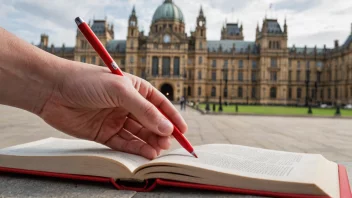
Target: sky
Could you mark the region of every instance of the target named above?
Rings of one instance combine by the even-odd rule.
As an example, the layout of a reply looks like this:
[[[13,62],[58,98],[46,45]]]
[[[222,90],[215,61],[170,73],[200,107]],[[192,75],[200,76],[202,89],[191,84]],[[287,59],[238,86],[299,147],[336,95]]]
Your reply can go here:
[[[261,29],[264,17],[277,19],[282,28],[286,17],[288,28],[288,45],[299,47],[314,47],[315,45],[319,48],[324,46],[333,47],[335,40],[339,40],[339,45],[343,44],[352,30],[352,0],[228,0],[172,0],[181,9],[185,18],[186,32],[189,36],[190,30],[194,30],[197,16],[202,5],[207,22],[207,40],[219,40],[221,28],[225,21],[242,23],[244,28],[244,40],[255,41],[255,29],[258,23]],[[105,19],[114,24],[115,39],[126,39],[128,21],[133,5],[135,5],[138,18],[139,29],[148,33],[153,14],[157,8],[165,0],[41,0],[0,0],[0,27],[31,43],[39,44],[41,33],[49,34],[49,45],[62,46],[63,42],[67,46],[74,46],[77,29],[74,21],[75,17],[80,16],[86,21],[97,19]]]

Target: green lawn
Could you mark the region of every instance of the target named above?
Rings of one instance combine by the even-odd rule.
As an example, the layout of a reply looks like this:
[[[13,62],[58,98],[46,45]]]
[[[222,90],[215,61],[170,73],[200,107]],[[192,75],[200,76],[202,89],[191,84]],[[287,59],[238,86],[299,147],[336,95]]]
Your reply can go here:
[[[308,115],[308,108],[306,107],[294,107],[272,106],[264,106],[244,105],[238,105],[238,113],[264,114],[265,115]],[[319,108],[312,108],[313,115],[320,116],[334,116],[336,111],[336,108],[323,109]],[[223,105],[223,112],[226,113],[235,113],[235,105],[231,105],[227,106]],[[352,110],[341,109],[341,116],[352,116]],[[199,107],[200,109],[205,110],[205,104],[200,104]],[[211,105],[210,103],[210,109],[212,112],[213,107],[212,103]],[[216,112],[218,112],[218,105],[216,105]]]

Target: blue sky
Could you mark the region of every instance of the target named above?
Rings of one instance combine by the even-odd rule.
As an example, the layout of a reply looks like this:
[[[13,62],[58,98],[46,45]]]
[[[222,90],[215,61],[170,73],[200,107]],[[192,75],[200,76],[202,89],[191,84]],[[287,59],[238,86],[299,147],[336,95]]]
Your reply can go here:
[[[282,26],[286,16],[288,26],[289,46],[295,45],[301,47],[305,45],[309,47],[321,47],[325,44],[329,47],[334,46],[334,40],[338,38],[340,46],[351,32],[352,14],[352,0],[235,0],[172,0],[176,5],[180,7],[185,18],[187,35],[194,28],[199,9],[202,4],[207,21],[207,40],[219,40],[221,27],[225,20],[229,22],[238,22],[243,23],[245,40],[253,41],[255,36],[255,30],[257,23],[261,25],[264,17],[276,18]],[[31,43],[38,44],[41,32],[49,35],[49,43],[59,47],[64,43],[68,46],[75,46],[75,37],[77,29],[74,22],[75,16],[80,16],[87,21],[94,19],[103,19],[107,17],[108,22],[114,24],[115,32],[115,39],[126,39],[127,21],[133,5],[135,5],[139,23],[139,28],[148,33],[150,24],[154,11],[165,0],[50,0],[0,0],[0,26]],[[268,10],[271,3],[272,9]]]

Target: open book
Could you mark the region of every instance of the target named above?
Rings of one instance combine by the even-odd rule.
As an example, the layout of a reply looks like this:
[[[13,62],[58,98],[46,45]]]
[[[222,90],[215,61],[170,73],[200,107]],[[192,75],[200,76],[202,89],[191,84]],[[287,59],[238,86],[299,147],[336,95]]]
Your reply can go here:
[[[209,144],[194,147],[199,158],[195,158],[183,149],[177,149],[151,160],[136,155],[115,151],[97,143],[85,140],[49,138],[42,140],[6,148],[0,150],[0,170],[18,172],[22,170],[33,171],[34,174],[42,172],[69,175],[90,176],[100,178],[110,178],[114,181],[136,183],[147,181],[156,181],[160,184],[205,189],[220,190],[253,194],[277,196],[317,197],[329,197],[338,198],[343,197],[341,188],[347,189],[349,198],[351,194],[345,169],[339,165],[326,159],[322,155],[287,152],[226,144]]]

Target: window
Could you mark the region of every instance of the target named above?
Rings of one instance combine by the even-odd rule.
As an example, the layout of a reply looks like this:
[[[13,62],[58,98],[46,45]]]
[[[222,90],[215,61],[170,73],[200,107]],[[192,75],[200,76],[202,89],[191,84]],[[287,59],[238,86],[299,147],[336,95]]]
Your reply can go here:
[[[86,61],[86,56],[81,56],[81,62],[85,63]]]
[[[331,99],[331,90],[332,89],[328,88],[328,99]]]
[[[212,60],[212,67],[214,67],[215,69],[216,65],[216,60]]]
[[[192,62],[192,59],[188,59],[188,65],[192,64],[193,60]]]
[[[301,88],[297,88],[297,97],[298,99],[301,98],[302,91]]]
[[[224,61],[224,68],[228,68],[228,60],[226,58]]]
[[[256,80],[256,72],[252,71],[251,74],[251,79],[254,83]]]
[[[212,71],[212,81],[216,81],[216,71]]]
[[[270,98],[274,99],[275,97],[276,99],[276,88],[275,87],[271,87],[270,90]]]
[[[288,81],[290,82],[292,79],[292,71],[289,71],[288,76]]]
[[[242,98],[243,96],[243,91],[242,87],[239,87],[238,90],[238,98]]]
[[[121,65],[125,65],[125,59],[121,59]]]
[[[297,61],[297,69],[300,69],[300,61]]]
[[[133,48],[134,44],[133,39],[130,43],[130,47]]]
[[[130,58],[130,63],[133,63],[134,61],[134,57],[132,55]]]
[[[199,58],[199,62],[198,60],[199,64],[200,64],[204,63],[203,62],[201,55]]]
[[[162,60],[162,75],[165,76],[169,76],[170,74],[170,58],[168,57],[163,57]]]
[[[271,67],[277,67],[277,59],[275,58],[271,58]]]
[[[91,59],[91,63],[93,64],[96,64],[96,57],[94,55]]]
[[[154,44],[154,49],[157,49],[158,48],[158,44]]]
[[[293,68],[292,67],[292,60],[290,58],[289,63],[289,69]]]
[[[227,87],[225,87],[223,93],[223,97],[226,98],[227,98],[228,94]]]
[[[239,62],[238,65],[239,63],[239,68],[243,68],[243,60],[239,60]]]
[[[308,70],[306,70],[306,78],[305,78],[308,82],[310,78],[310,71]]]
[[[296,81],[300,81],[300,71],[297,71],[296,74]]]
[[[329,80],[330,81],[332,81],[332,76],[331,71],[328,72]]]
[[[252,63],[252,69],[256,69],[257,67],[257,62],[253,60]]]
[[[87,41],[85,40],[81,40],[81,47],[82,49],[86,49],[87,47]]]
[[[315,97],[316,93],[315,95],[316,91],[313,87],[313,89],[311,89],[311,98],[313,98],[313,100],[316,96]]]
[[[187,91],[188,92],[188,96],[191,96],[191,87],[189,85]]]
[[[133,75],[133,68],[130,68],[130,69],[129,73]]]
[[[338,97],[338,88],[335,88],[335,99],[339,98]]]
[[[141,58],[141,63],[144,63],[142,64],[146,63],[146,58],[144,57]]]
[[[252,98],[256,98],[256,88],[254,87],[252,87],[251,94]]]
[[[321,80],[321,72],[317,72],[317,81],[320,82]]]
[[[201,80],[202,78],[202,71],[198,71],[198,80]]]
[[[277,81],[277,72],[270,72],[270,80],[273,81]]]
[[[324,95],[324,90],[322,88],[320,91],[320,98],[323,99]]]
[[[146,74],[145,69],[143,69],[141,75],[142,78],[145,79],[146,79]]]
[[[211,91],[211,95],[212,97],[216,97],[216,88],[214,87],[212,87]]]
[[[310,68],[310,61],[306,61],[306,70],[309,70]]]
[[[238,79],[239,81],[243,81],[243,73],[244,72],[240,71],[238,73]]]
[[[202,91],[201,87],[198,87],[198,96],[201,96],[201,89]]]
[[[152,76],[157,76],[159,72],[159,71],[158,68],[159,70],[158,64],[159,62],[158,57],[153,57],[152,60]]]
[[[227,81],[228,79],[228,74],[227,70],[224,70],[223,73],[223,80]]]
[[[273,42],[269,41],[269,49],[273,48],[272,47],[272,43]]]
[[[203,49],[202,42],[199,42],[199,49]]]
[[[173,74],[175,76],[179,76],[180,74],[180,58],[179,57],[175,57],[174,59]]]
[[[292,99],[292,88],[289,88],[288,91],[288,98],[291,99]]]

